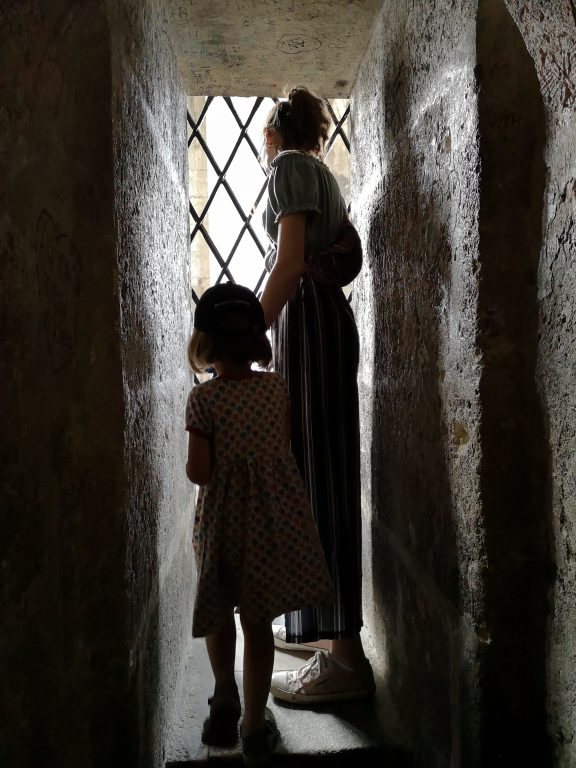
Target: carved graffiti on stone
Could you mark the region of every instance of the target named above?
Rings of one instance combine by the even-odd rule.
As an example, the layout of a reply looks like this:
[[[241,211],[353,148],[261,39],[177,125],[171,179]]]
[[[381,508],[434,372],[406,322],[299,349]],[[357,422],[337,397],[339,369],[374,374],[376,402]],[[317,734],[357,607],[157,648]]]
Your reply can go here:
[[[294,55],[315,50],[321,47],[322,43],[317,38],[308,36],[301,34],[284,34],[277,43],[277,49],[289,55]]]
[[[43,211],[38,218],[36,229],[36,249],[38,261],[37,270],[39,297],[45,332],[53,371],[56,372],[70,363],[74,356],[76,347],[76,321],[79,285],[79,255],[69,238],[58,230],[51,216],[47,211]]]
[[[549,103],[557,103],[561,108],[572,109],[576,103],[576,83],[572,74],[572,62],[570,56],[565,52],[541,51],[540,57],[542,66],[541,77],[543,95]]]

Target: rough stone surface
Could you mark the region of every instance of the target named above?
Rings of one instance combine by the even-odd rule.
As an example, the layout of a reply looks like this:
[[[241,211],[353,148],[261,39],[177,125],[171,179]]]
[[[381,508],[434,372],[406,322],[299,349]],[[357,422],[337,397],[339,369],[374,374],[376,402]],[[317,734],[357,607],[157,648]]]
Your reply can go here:
[[[172,42],[170,20],[160,0],[109,2],[112,37],[114,172],[120,296],[120,331],[125,411],[125,462],[127,482],[127,571],[130,605],[130,684],[139,709],[139,765],[162,765],[166,738],[191,640],[191,615],[194,566],[191,560],[192,487],[185,475],[186,435],[184,428],[184,406],[191,383],[185,352],[192,319],[188,236],[188,201],[186,151],[186,104]]]
[[[366,263],[354,289],[354,305],[359,324],[362,348],[360,373],[365,569],[365,620],[384,672],[383,685],[398,703],[409,746],[431,766],[459,765],[478,745],[477,720],[464,716],[479,696],[474,663],[483,621],[481,574],[483,563],[482,529],[479,523],[479,367],[475,345],[478,247],[478,152],[474,65],[475,8],[464,2],[385,2],[352,94],[352,213],[366,244]]]
[[[171,10],[185,87],[189,95],[214,95],[261,96],[280,95],[288,85],[313,84],[316,91],[326,97],[345,97],[349,95],[380,0],[352,0],[345,2],[330,0],[192,0],[166,0]]]
[[[124,506],[123,435],[124,409],[118,325],[117,268],[113,222],[110,49],[106,12],[97,3],[57,1],[41,8],[36,1],[2,5],[0,55],[2,71],[11,73],[4,83],[0,118],[1,366],[2,436],[0,626],[0,712],[0,764],[17,766],[68,766],[111,765],[128,754],[130,733],[127,663]]]
[[[547,699],[550,737],[554,751],[554,764],[565,767],[576,764],[576,519],[576,321],[576,72],[574,68],[574,54],[576,43],[576,4],[571,0],[522,2],[518,0],[507,0],[507,5],[518,26],[534,62],[545,107],[546,133],[545,157],[546,183],[542,222],[543,238],[538,275],[538,298],[540,314],[537,377],[547,435],[549,455],[548,515],[552,534],[551,546],[556,576],[550,592],[550,608],[547,643]]]
[[[545,177],[545,124],[544,105],[534,64],[517,27],[502,0],[480,0],[476,39],[481,170],[479,233],[480,237],[480,261],[478,307],[478,344],[482,361],[480,394],[482,417],[480,433],[482,449],[480,468],[482,514],[486,535],[486,623],[489,642],[483,652],[482,752],[485,765],[528,761],[544,766],[550,763],[546,721],[546,629],[552,568],[550,555],[551,523],[546,483],[550,460],[544,418],[537,390],[538,306],[537,279],[541,248]]]
[[[190,488],[184,474],[183,410],[188,384],[184,349],[190,322],[187,234],[185,101],[170,37],[170,23],[160,3],[104,3],[58,0],[48,5],[31,2],[2,5],[0,55],[3,71],[12,73],[4,84],[0,114],[1,372],[0,387],[3,407],[2,480],[0,687],[0,764],[19,766],[73,767],[162,764],[162,742],[190,638]]]
[[[353,294],[363,347],[360,375],[363,457],[366,622],[384,674],[381,684],[398,706],[407,739],[421,765],[494,765],[519,746],[519,732],[530,728],[531,739],[520,750],[544,764],[571,765],[574,761],[574,453],[574,278],[575,160],[573,59],[576,11],[572,2],[385,2],[352,93],[352,212],[366,242],[366,262]],[[552,600],[547,599],[556,566]]]
[[[576,526],[575,248],[576,244],[576,85],[573,65],[576,11],[573,0],[384,0],[353,91],[353,214],[366,244],[366,263],[353,292],[363,347],[361,370],[366,645],[374,662],[383,734],[390,702],[401,718],[404,740],[424,767],[496,765],[518,745],[541,765],[576,766]],[[0,115],[0,355],[0,389],[3,407],[0,587],[0,764],[22,766],[163,765],[167,734],[190,669],[196,674],[202,660],[188,654],[193,565],[190,561],[191,491],[183,472],[182,408],[189,383],[183,354],[190,321],[186,231],[185,104],[175,61],[170,20],[161,0],[98,2],[24,0],[0,9],[0,61],[5,78]],[[318,50],[292,57],[301,64],[324,60]],[[519,728],[529,728],[531,740],[520,745]],[[333,94],[311,75],[310,85]]]

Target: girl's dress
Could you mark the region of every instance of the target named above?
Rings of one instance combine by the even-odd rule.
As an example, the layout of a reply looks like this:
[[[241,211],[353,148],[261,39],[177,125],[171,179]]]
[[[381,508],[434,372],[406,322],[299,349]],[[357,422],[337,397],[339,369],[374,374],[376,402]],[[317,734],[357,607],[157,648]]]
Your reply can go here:
[[[361,532],[359,418],[357,380],[359,346],[357,329],[350,305],[340,288],[326,289],[304,274],[294,295],[284,308],[273,330],[274,365],[287,379],[292,405],[292,449],[304,478],[320,537],[329,565],[336,598],[335,604],[291,613],[286,616],[287,641],[308,642],[323,638],[343,638],[353,636],[362,626],[361,597]],[[286,214],[302,212],[307,214],[305,241],[306,253],[324,249],[336,240],[346,213],[346,208],[334,176],[322,161],[300,152],[289,151],[280,153],[271,164],[265,225],[273,245],[266,266],[270,271],[275,261],[279,220]],[[285,578],[288,573],[278,569],[278,579]]]
[[[211,634],[220,626],[227,612],[236,605],[247,622],[268,622],[283,612],[333,601],[333,593],[327,568],[303,483],[289,445],[289,397],[285,381],[279,374],[254,372],[242,380],[217,378],[194,387],[189,396],[186,409],[186,428],[211,440],[212,470],[209,483],[199,488],[195,515],[193,539],[198,575],[192,634],[196,637]]]

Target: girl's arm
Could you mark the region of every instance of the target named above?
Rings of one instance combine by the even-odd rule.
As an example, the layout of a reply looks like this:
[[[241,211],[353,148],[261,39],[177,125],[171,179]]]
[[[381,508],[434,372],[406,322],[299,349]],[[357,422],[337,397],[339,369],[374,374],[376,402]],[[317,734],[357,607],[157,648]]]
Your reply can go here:
[[[189,433],[188,454],[188,458],[186,466],[186,473],[189,479],[194,483],[198,485],[205,485],[209,482],[211,471],[211,460],[210,439],[208,435],[205,436],[191,431]]]
[[[306,213],[292,213],[282,217],[279,222],[277,248],[277,257],[276,262],[268,278],[261,300],[266,321],[268,327],[275,321],[286,303],[294,293],[301,277],[306,270],[305,259],[305,233]]]

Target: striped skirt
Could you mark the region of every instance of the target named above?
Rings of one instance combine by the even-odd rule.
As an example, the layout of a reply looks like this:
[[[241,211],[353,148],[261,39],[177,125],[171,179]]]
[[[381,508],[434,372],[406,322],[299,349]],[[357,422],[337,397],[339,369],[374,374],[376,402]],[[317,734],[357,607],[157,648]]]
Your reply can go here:
[[[310,642],[321,638],[338,639],[356,635],[362,625],[361,600],[361,537],[359,419],[357,377],[359,350],[358,333],[350,305],[341,289],[327,290],[305,275],[301,280],[295,295],[286,305],[273,329],[274,366],[288,381],[292,407],[292,449],[307,487],[320,538],[332,577],[336,598],[336,604],[286,614],[286,630],[288,642]]]

